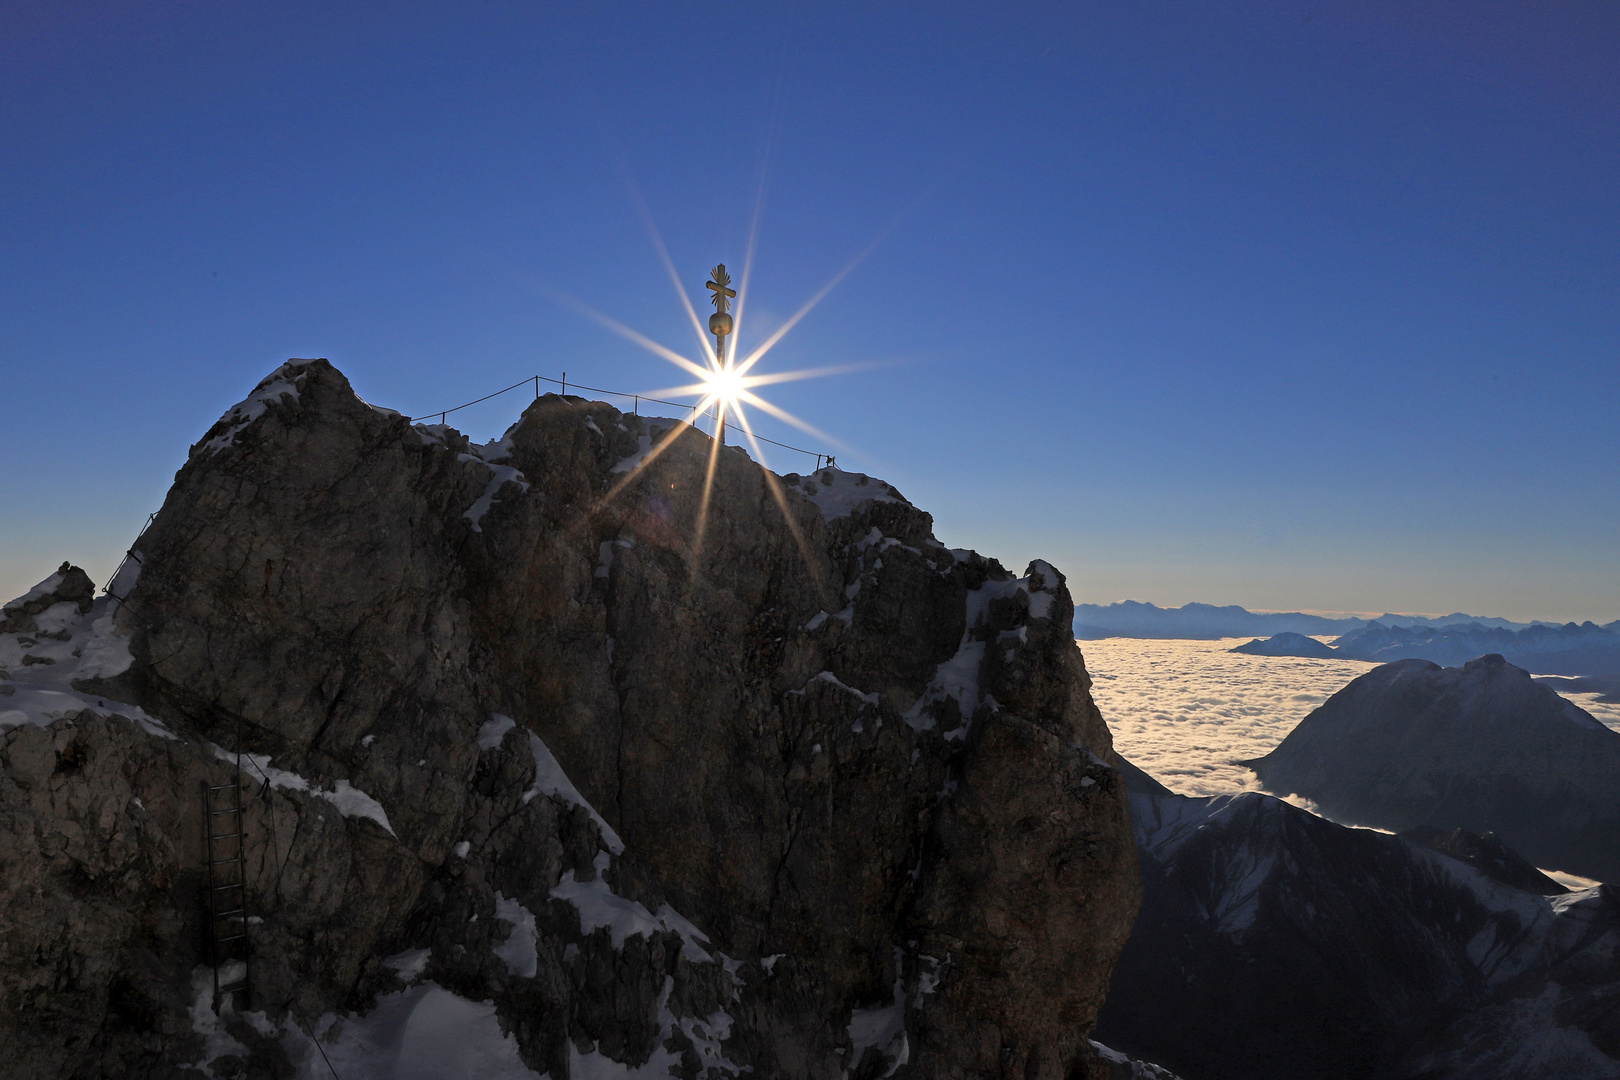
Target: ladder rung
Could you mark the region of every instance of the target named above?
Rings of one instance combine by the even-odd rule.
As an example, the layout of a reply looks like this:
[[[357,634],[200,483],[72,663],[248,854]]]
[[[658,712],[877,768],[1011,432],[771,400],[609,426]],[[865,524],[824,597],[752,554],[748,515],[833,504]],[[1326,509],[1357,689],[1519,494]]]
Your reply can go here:
[[[246,938],[246,933],[216,938],[215,943],[216,945],[231,941],[240,940]]]
[[[219,840],[236,838],[240,838],[243,834],[239,832],[238,833],[216,834],[209,835],[209,840]]]
[[[239,889],[243,888],[245,883],[232,883],[213,887],[213,891],[217,892],[232,889]]]
[[[210,792],[238,788],[240,785],[236,783],[226,784],[227,785],[210,786],[208,789]]]
[[[216,921],[224,919],[241,919],[245,913],[244,909],[240,908],[228,911],[216,913],[213,917]]]
[[[217,816],[240,812],[240,808],[234,807],[210,811],[210,816]]]
[[[223,865],[242,861],[241,855],[225,859],[217,859],[213,860],[214,865]]]

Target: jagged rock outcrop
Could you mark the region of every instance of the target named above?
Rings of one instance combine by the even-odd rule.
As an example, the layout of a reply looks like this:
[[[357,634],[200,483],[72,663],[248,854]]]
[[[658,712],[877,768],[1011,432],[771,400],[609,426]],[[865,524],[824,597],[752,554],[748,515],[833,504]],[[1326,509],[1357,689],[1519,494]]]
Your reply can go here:
[[[1620,893],[1606,885],[1550,897],[1499,880],[1497,860],[1459,859],[1403,837],[1338,825],[1261,793],[1190,799],[1132,781],[1131,805],[1144,882],[1142,914],[1114,974],[1096,1036],[1108,1045],[1204,1080],[1373,1080],[1515,1080],[1530,1076],[1606,1080],[1620,1074]],[[1480,838],[1452,837],[1465,856],[1501,848]]]
[[[34,618],[59,605],[70,605],[73,611],[81,615],[88,613],[95,599],[95,586],[87,574],[80,568],[64,562],[57,572],[23,596],[8,602],[0,609],[0,633],[23,634],[41,633],[58,634],[59,630],[42,630]]]
[[[315,1063],[313,1033],[335,1058],[365,1059],[371,1016],[491,1008],[465,1021],[555,1080],[619,1062],[658,1075],[1021,1077],[1105,1075],[1087,1037],[1139,893],[1121,777],[1069,628],[1073,607],[1060,573],[1037,561],[1021,576],[933,539],[930,519],[881,482],[835,471],[780,479],[691,429],[575,398],[539,398],[500,442],[485,446],[363,403],[325,360],[283,366],[201,440],[109,597],[74,618],[92,665],[61,692],[76,712],[40,713],[5,733],[6,868],[39,914],[0,957],[0,1021],[36,1076],[174,1074],[177,1062],[291,1075]],[[237,748],[251,753],[250,892],[256,906],[253,1012],[215,1015],[199,982],[200,786],[230,773]],[[58,975],[28,975],[25,953]]]
[[[1418,660],[1387,664],[1360,676],[1306,717],[1271,754],[1251,764],[1269,791],[1301,794],[1315,801],[1330,818],[1400,831],[1423,825],[1481,833],[1490,831],[1540,867],[1620,882],[1620,734],[1494,654],[1453,669]]]

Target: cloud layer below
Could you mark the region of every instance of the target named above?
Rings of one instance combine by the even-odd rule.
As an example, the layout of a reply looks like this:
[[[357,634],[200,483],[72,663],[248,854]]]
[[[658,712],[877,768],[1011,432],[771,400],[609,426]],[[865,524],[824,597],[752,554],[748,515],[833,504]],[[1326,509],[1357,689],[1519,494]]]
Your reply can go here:
[[[1094,698],[1113,732],[1116,750],[1176,793],[1200,796],[1260,790],[1255,773],[1236,762],[1263,756],[1280,743],[1299,721],[1354,678],[1378,665],[1359,661],[1249,656],[1228,651],[1248,638],[1207,641],[1110,638],[1080,643],[1093,683]],[[1565,695],[1613,729],[1620,730],[1620,704],[1599,704],[1594,693]]]

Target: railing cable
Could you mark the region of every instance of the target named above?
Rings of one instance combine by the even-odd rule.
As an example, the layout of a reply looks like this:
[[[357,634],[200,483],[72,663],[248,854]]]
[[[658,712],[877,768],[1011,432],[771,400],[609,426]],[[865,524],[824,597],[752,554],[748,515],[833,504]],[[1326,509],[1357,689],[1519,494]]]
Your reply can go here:
[[[540,395],[539,383],[543,382],[558,385],[564,397],[570,387],[565,371],[560,379],[533,375],[502,389],[449,409],[425,412],[416,417],[406,417],[408,421],[415,422],[438,415],[442,425],[450,414],[491,399],[530,383],[534,385],[536,400]],[[692,404],[653,398],[638,394],[588,386],[575,382],[572,389],[632,400],[634,412],[639,416],[639,406],[643,403],[659,404],[690,411]],[[834,455],[805,449],[755,434],[758,441],[816,458],[818,472],[824,459],[828,467],[837,468]]]

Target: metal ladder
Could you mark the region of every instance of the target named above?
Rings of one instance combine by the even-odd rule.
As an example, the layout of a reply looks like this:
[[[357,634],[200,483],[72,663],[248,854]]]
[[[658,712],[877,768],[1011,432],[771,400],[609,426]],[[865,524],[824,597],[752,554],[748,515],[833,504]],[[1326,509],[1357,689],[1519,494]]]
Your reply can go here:
[[[213,970],[214,983],[213,1006],[217,1013],[226,995],[241,994],[234,1003],[237,1008],[247,1008],[250,989],[250,947],[247,897],[241,759],[238,749],[234,781],[220,785],[203,784],[204,824],[207,859],[207,891],[206,895],[208,960]]]

